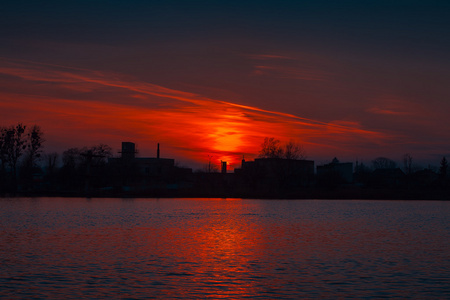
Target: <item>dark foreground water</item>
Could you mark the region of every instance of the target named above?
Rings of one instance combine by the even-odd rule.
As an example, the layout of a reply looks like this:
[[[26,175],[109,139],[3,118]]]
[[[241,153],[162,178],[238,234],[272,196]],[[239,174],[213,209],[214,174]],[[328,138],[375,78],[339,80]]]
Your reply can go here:
[[[147,298],[266,298],[270,299],[321,298],[450,298],[450,202],[420,201],[261,200],[221,199],[88,199],[41,198],[37,199],[0,199],[0,298],[14,299]]]

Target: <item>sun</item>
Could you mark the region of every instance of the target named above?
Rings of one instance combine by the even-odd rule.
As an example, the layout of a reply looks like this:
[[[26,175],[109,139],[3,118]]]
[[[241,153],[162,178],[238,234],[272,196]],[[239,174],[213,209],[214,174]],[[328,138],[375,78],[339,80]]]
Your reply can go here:
[[[242,148],[243,142],[243,134],[231,126],[229,126],[225,125],[219,125],[214,128],[214,132],[209,135],[210,139],[212,142],[211,149],[217,153],[220,153],[218,158],[219,162],[226,161],[230,165],[236,164],[236,153]]]
[[[209,135],[212,141],[212,149],[217,151],[232,152],[236,151],[241,146],[242,142],[242,134],[235,129],[236,128],[232,128],[225,126],[218,126],[214,128],[214,132]]]

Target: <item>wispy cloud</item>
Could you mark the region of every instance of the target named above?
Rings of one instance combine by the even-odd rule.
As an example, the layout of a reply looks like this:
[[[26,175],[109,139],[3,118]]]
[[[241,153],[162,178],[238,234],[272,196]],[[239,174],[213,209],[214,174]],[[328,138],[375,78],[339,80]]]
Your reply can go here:
[[[274,59],[289,60],[293,60],[293,58],[288,56],[272,54],[255,54],[253,55],[248,55],[249,58],[257,60],[270,60]]]
[[[411,101],[404,100],[394,96],[386,95],[373,100],[374,104],[365,111],[375,114],[393,116],[403,116],[422,115],[426,112],[425,108],[416,104]]]
[[[321,81],[325,79],[325,73],[316,70],[296,68],[294,67],[277,66],[259,65],[255,65],[254,68],[254,75],[260,75],[275,76],[279,78],[285,78],[302,80],[315,81]]]
[[[367,110],[368,112],[376,114],[389,115],[399,116],[404,115],[411,115],[414,113],[403,111],[397,111],[388,109],[384,109],[376,107],[372,107]]]
[[[278,55],[274,54],[256,54],[247,56],[250,60],[254,62],[253,71],[253,75],[258,76],[272,76],[278,78],[292,79],[312,81],[324,81],[330,74],[318,67],[318,65],[312,62],[309,57],[295,58],[291,56]]]
[[[172,155],[183,157],[199,162],[205,161],[208,155],[213,155],[218,160],[227,160],[233,164],[240,160],[243,154],[257,153],[264,137],[273,136],[283,140],[294,138],[305,145],[307,151],[318,153],[324,149],[339,148],[340,143],[356,145],[379,143],[385,143],[390,137],[382,133],[363,129],[357,123],[325,122],[304,118],[288,113],[266,110],[258,107],[207,98],[196,94],[138,81],[120,75],[80,69],[18,61],[12,62],[0,61],[0,74],[27,81],[27,91],[0,92],[0,107],[5,113],[4,122],[31,121],[39,123],[52,138],[67,144],[101,141],[111,144],[117,144],[124,139],[138,142],[141,148],[152,148],[152,143],[159,141],[165,144]],[[45,94],[40,88],[42,82],[52,83],[46,89]],[[82,94],[82,99],[77,98]]]

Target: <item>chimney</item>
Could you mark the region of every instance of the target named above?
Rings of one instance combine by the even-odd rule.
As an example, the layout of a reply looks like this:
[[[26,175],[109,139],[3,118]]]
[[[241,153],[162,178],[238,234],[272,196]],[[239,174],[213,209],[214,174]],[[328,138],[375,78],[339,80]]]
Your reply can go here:
[[[157,147],[157,159],[161,158],[160,157],[160,146],[158,142]]]

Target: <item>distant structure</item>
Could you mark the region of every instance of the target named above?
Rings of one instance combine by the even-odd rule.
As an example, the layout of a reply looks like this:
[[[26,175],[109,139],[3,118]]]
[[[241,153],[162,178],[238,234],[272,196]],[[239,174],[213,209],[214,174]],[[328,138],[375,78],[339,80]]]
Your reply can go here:
[[[234,173],[239,177],[239,181],[255,188],[263,188],[263,189],[272,187],[279,188],[302,187],[309,186],[312,184],[314,176],[314,161],[308,160],[297,160],[278,158],[257,158],[253,161],[246,161],[243,157],[241,168],[235,168]]]
[[[343,183],[353,183],[353,163],[340,163],[336,156],[331,163],[321,166],[317,166],[317,176],[320,178],[328,177],[328,178],[332,177],[336,177],[336,179],[340,179]]]
[[[135,165],[139,170],[141,174],[148,176],[157,177],[166,176],[170,175],[171,171],[174,167],[175,163],[174,159],[160,158],[160,143],[157,144],[157,153],[156,157],[136,157],[136,152],[137,154],[135,143],[129,142],[122,142],[122,150],[118,153],[122,154],[120,158],[114,158],[110,159],[110,162],[117,162],[118,159],[122,163],[131,164]]]
[[[135,158],[136,150],[135,143],[129,142],[122,142],[122,149],[120,153],[121,153],[121,157],[122,159],[131,160]]]
[[[167,158],[160,158],[160,145],[158,142],[157,146],[156,157],[136,157],[136,152],[137,154],[135,143],[129,142],[122,142],[122,148],[120,152],[121,156],[118,158],[110,158],[109,163],[131,168],[137,171],[140,176],[141,183],[158,186],[163,186],[170,182],[172,182],[178,178],[183,178],[193,173],[191,168],[180,168],[175,166],[175,160]]]
[[[377,169],[373,171],[371,175],[371,179],[369,185],[373,187],[384,187],[393,188],[398,187],[404,184],[406,176],[403,171],[399,168],[386,168],[382,169]]]
[[[222,174],[226,174],[227,172],[227,162],[225,161],[221,161],[221,172]]]

